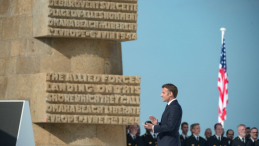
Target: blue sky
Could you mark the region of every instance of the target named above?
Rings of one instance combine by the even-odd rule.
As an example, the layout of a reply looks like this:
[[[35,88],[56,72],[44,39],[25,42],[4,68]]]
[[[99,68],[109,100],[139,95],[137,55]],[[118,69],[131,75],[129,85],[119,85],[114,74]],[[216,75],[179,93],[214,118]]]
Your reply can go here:
[[[173,83],[178,87],[179,93],[177,98],[183,109],[183,116],[182,121],[186,121],[190,124],[195,123],[200,123],[201,127],[201,134],[203,137],[205,128],[212,128],[217,121],[218,105],[219,93],[217,89],[217,81],[221,47],[221,33],[220,28],[224,26],[227,30],[225,34],[226,45],[227,63],[229,78],[229,103],[227,107],[227,119],[225,122],[225,129],[233,129],[237,137],[237,125],[241,123],[251,127],[255,127],[259,128],[259,120],[258,116],[259,106],[259,101],[257,93],[259,86],[259,25],[259,0],[167,0],[161,1],[147,0],[138,0],[138,40],[126,42],[122,42],[123,70],[123,74],[128,75],[141,76],[141,122],[147,121],[150,114],[160,119],[166,104],[162,102],[160,95],[161,91],[161,86],[166,83]],[[143,126],[141,126],[141,134],[145,133]]]

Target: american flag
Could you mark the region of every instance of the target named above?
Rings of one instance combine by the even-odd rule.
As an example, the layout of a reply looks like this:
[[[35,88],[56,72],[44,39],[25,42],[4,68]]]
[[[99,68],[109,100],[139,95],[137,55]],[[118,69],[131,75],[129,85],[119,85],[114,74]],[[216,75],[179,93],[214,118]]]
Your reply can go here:
[[[222,49],[220,57],[219,71],[218,78],[218,89],[220,93],[219,98],[218,118],[218,122],[221,123],[226,120],[226,116],[227,112],[226,111],[226,107],[228,103],[228,76],[227,72],[226,57],[225,39],[223,39]]]

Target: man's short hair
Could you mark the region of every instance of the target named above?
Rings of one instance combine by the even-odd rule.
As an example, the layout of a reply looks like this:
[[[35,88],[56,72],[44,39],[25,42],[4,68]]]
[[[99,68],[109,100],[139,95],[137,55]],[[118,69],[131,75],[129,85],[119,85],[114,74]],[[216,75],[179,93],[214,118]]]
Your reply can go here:
[[[194,129],[195,126],[199,125],[199,123],[195,123],[191,125],[191,129]]]
[[[241,124],[236,127],[239,129],[239,127],[243,126],[246,127],[244,124]]]
[[[257,131],[259,130],[255,127],[254,127],[250,130],[253,131],[251,130],[256,129]]]
[[[176,98],[178,93],[178,90],[176,86],[172,84],[168,83],[169,84],[165,84],[161,87],[163,88],[167,88],[168,90],[169,91],[173,93],[174,98]]]
[[[227,132],[232,131],[234,135],[234,131],[232,129],[228,129],[226,133],[227,136],[228,134],[229,133]]]
[[[188,126],[188,123],[187,122],[183,122],[181,125],[182,128],[185,124],[186,125]]]
[[[217,127],[217,125],[221,125],[222,127],[222,124],[221,123],[217,123],[214,125],[214,129],[218,128]]]
[[[246,129],[250,129],[250,127],[246,127]]]

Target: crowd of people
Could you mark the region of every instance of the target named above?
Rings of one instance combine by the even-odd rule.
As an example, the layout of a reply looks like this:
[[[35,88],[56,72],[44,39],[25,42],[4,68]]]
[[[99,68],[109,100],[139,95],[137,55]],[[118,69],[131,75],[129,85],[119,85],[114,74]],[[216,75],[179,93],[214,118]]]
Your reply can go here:
[[[237,128],[238,133],[236,137],[234,139],[234,132],[232,129],[228,129],[225,134],[224,129],[220,123],[216,123],[214,126],[214,130],[215,134],[213,136],[212,134],[212,130],[209,128],[206,129],[204,133],[204,139],[200,134],[200,127],[199,123],[195,123],[191,125],[190,126],[190,130],[192,134],[190,136],[186,136],[189,130],[189,125],[187,122],[183,122],[182,124],[181,122],[181,129],[182,133],[180,135],[181,146],[259,146],[259,140],[257,140],[258,134],[258,129],[255,127],[251,128],[247,127],[243,124],[238,125]],[[139,125],[128,125],[127,127],[126,125],[127,137],[127,146],[157,146],[157,138],[160,138],[159,137],[158,133],[153,133],[151,129],[146,129],[146,133],[144,135],[140,135],[140,129]],[[151,123],[151,121],[148,121],[144,124],[148,123]]]

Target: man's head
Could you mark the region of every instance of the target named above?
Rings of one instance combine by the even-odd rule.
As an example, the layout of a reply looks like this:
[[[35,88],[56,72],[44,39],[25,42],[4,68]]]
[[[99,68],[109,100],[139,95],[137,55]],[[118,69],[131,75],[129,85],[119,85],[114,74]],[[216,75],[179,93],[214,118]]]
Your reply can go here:
[[[222,126],[220,123],[216,123],[214,126],[215,135],[220,136],[222,136],[222,131],[223,133]]]
[[[162,90],[161,97],[163,98],[163,102],[168,102],[173,99],[177,97],[178,91],[177,87],[175,85],[171,84],[165,84],[162,86]]]
[[[250,136],[250,127],[246,127],[245,131],[246,133],[246,137],[249,138]]]
[[[129,125],[129,133],[133,135],[136,135],[138,130],[138,126],[136,125]]]
[[[246,136],[246,130],[245,132],[246,126],[243,124],[242,124],[238,125],[237,129],[238,127],[238,132],[239,136],[243,137],[242,138]]]
[[[228,129],[230,130],[227,130],[226,134],[227,138],[232,140],[234,136],[234,131],[232,129]]]
[[[188,123],[187,122],[183,122],[181,125],[181,129],[183,134],[186,135],[187,135],[188,131]]]
[[[199,136],[200,132],[200,127],[199,123],[196,123],[191,125],[191,129],[194,135],[195,134],[197,136]]]
[[[250,134],[251,136],[254,140],[257,139],[258,135],[258,129],[255,127],[254,126],[251,130]]]
[[[205,130],[205,134],[204,134],[206,138],[207,139],[211,137],[212,136],[212,132],[210,128],[208,128]]]

